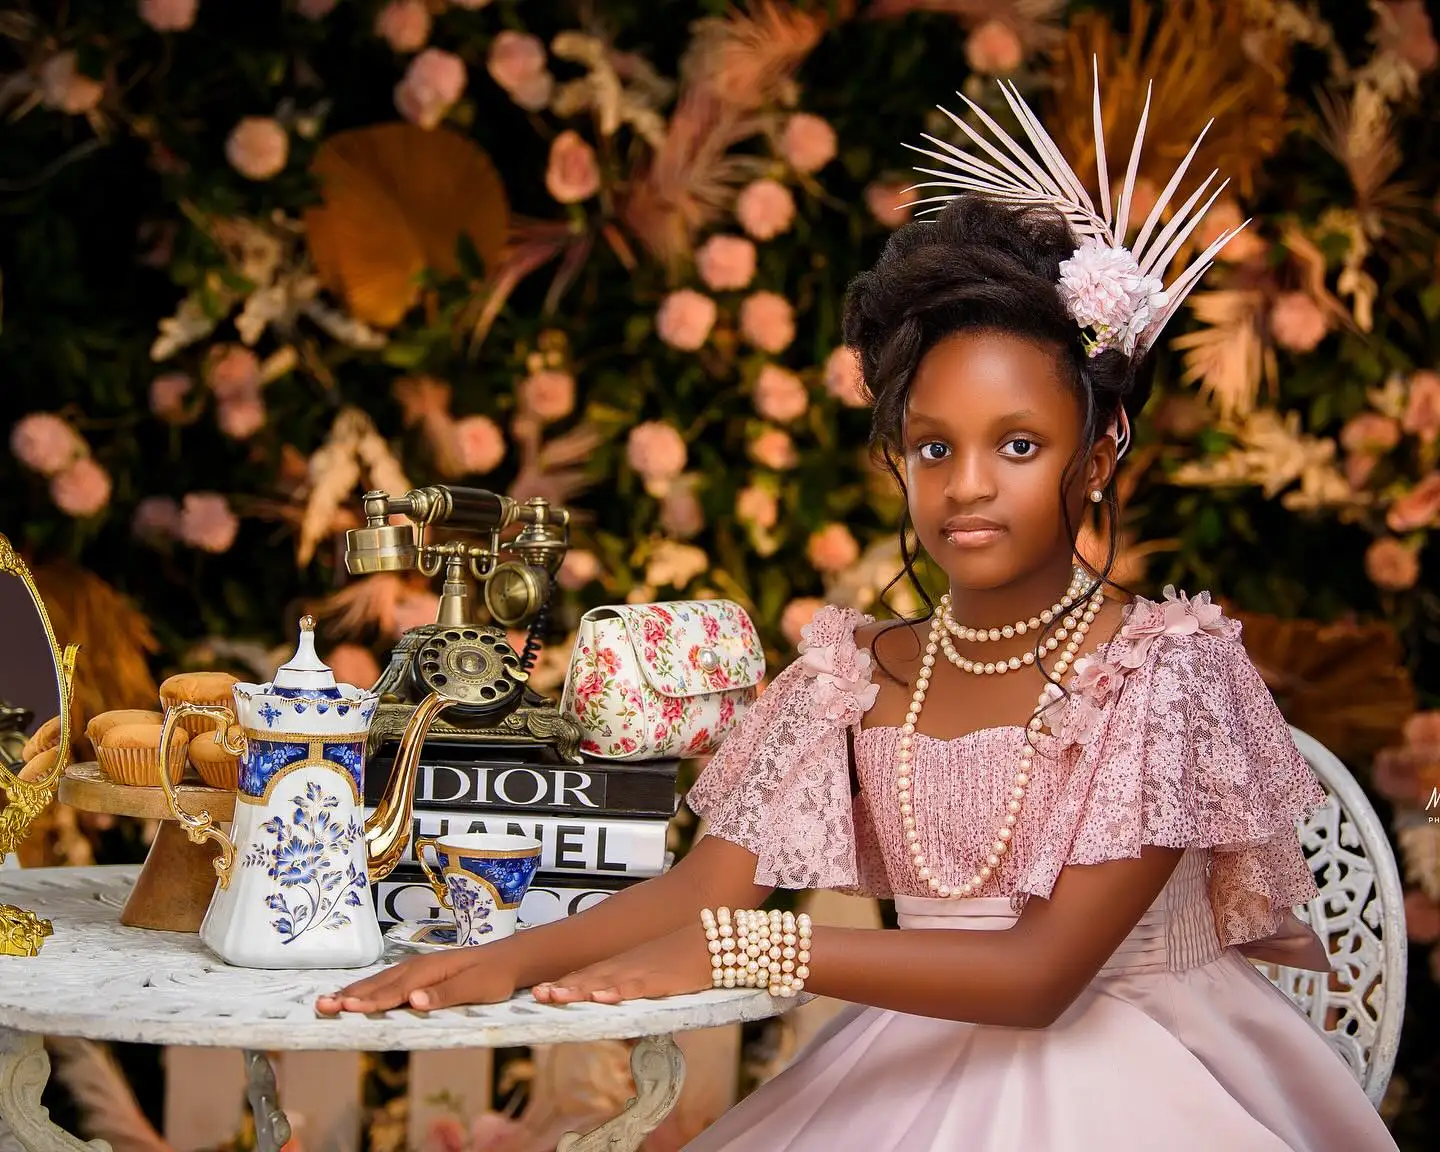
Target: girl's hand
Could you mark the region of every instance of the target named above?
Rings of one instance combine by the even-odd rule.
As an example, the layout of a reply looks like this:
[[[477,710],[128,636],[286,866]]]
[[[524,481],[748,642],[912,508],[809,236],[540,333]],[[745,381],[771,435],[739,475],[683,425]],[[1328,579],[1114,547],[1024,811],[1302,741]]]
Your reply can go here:
[[[695,924],[641,945],[619,955],[575,972],[559,980],[535,985],[532,992],[538,1002],[561,1005],[583,1000],[614,1004],[633,999],[659,998],[712,988],[710,955],[703,929],[698,920]]]
[[[497,1003],[510,999],[516,989],[517,973],[509,951],[492,944],[411,958],[368,978],[348,986],[335,993],[317,998],[316,1011],[325,1016],[344,1012],[373,1013],[403,1006],[425,1011],[463,1004]]]

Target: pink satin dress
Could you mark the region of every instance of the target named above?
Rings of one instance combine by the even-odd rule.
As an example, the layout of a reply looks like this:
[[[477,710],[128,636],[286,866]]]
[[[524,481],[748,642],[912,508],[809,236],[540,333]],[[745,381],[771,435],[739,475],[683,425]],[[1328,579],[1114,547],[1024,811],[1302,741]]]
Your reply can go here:
[[[755,852],[757,883],[789,888],[829,888],[895,899],[901,929],[1004,930],[1015,922],[1029,897],[1048,898],[1063,866],[1135,857],[1147,843],[1186,850],[1163,892],[1079,998],[1047,1029],[973,1025],[854,1005],[842,1011],[790,1065],[686,1146],[687,1152],[1346,1152],[1380,1152],[1397,1147],[1349,1068],[1305,1016],[1255,969],[1246,954],[1314,967],[1324,948],[1290,911],[1317,891],[1295,834],[1297,819],[1325,798],[1239,640],[1239,628],[1205,597],[1132,603],[1119,634],[1078,670],[1069,697],[1050,711],[1011,851],[977,897],[936,900],[913,871],[892,792],[897,729],[860,724],[875,697],[869,654],[854,644],[854,629],[867,619],[850,609],[825,608],[807,629],[799,660],[775,678],[693,786],[688,801],[714,834]],[[952,885],[974,872],[992,833],[1023,745],[1023,729],[999,726],[948,741],[916,739],[912,786],[923,853]],[[852,795],[847,729],[861,788]]]

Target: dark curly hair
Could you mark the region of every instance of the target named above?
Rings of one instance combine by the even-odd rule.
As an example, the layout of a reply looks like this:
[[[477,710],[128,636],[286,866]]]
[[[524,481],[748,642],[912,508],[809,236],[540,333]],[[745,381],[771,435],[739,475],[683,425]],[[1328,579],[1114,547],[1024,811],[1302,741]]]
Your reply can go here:
[[[1078,533],[1062,498],[1093,444],[1123,409],[1133,421],[1148,400],[1151,383],[1149,358],[1138,363],[1115,349],[1088,356],[1077,323],[1068,315],[1058,292],[1059,264],[1072,255],[1079,243],[1066,221],[1051,208],[1014,208],[977,196],[961,195],[932,217],[908,223],[891,236],[874,268],[855,277],[847,291],[843,320],[844,341],[858,352],[867,389],[874,401],[870,445],[905,494],[900,445],[911,384],[921,360],[939,341],[964,330],[991,329],[1031,340],[1053,349],[1063,376],[1069,380],[1084,418],[1082,441],[1063,476],[1061,506],[1072,541]],[[901,527],[901,549],[907,575],[928,607],[932,606],[914,571],[915,545],[910,541],[908,509]],[[1113,527],[1119,515],[1113,482],[1106,489],[1103,505]],[[1111,532],[1110,554],[1095,581],[1108,583],[1114,562],[1117,533]]]

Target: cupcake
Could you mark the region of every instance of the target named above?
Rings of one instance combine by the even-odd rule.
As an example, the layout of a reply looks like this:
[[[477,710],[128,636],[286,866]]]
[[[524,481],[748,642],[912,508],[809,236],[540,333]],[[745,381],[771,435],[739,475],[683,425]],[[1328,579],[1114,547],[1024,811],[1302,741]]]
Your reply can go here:
[[[43,752],[49,751],[58,747],[60,740],[60,719],[58,715],[48,720],[33,733],[22,748],[21,759],[27,763]],[[72,739],[74,734],[72,729]]]
[[[209,706],[227,706],[233,704],[232,689],[238,679],[228,673],[214,672],[193,672],[177,674],[166,679],[160,686],[159,693],[162,704],[166,710],[181,703]],[[208,717],[190,715],[183,718],[179,723],[192,737],[214,729],[216,723]]]
[[[187,752],[189,761],[203,781],[210,787],[232,791],[238,788],[239,760],[225,750],[221,742],[221,734],[217,729],[197,736],[190,742]],[[240,727],[232,725],[230,729],[233,739],[240,736]]]
[[[97,749],[97,757],[102,773],[113,782],[133,786],[160,787],[158,754],[163,725],[156,723],[129,723],[116,725],[107,731]],[[172,784],[180,781],[185,771],[188,735],[177,728],[170,747],[168,776]]]
[[[163,713],[152,710],[130,709],[122,709],[109,711],[99,714],[90,720],[85,729],[85,734],[97,751],[108,732],[118,726],[132,724],[163,724]]]
[[[40,752],[29,758],[16,775],[20,780],[28,782],[35,782],[46,779],[54,770],[58,754],[58,744]]]

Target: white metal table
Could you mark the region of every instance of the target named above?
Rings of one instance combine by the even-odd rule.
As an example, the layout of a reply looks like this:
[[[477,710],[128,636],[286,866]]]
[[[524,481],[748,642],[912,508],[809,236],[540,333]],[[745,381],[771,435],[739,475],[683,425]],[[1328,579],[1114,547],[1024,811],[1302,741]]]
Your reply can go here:
[[[325,1019],[314,1012],[314,998],[385,966],[349,970],[263,971],[229,967],[210,954],[195,935],[123,927],[117,919],[139,868],[109,865],[8,871],[0,879],[0,897],[53,921],[54,932],[36,958],[0,957],[0,1120],[30,1152],[110,1152],[104,1141],[83,1142],[53,1124],[40,1101],[50,1070],[44,1035],[175,1046],[240,1048],[244,1051],[260,1152],[277,1152],[289,1137],[289,1124],[279,1106],[268,1052],[286,1050],[405,1051],[538,1045],[602,1040],[637,1039],[630,1061],[637,1091],[624,1112],[587,1134],[565,1136],[556,1152],[633,1152],[677,1102],[685,1067],[673,1033],[769,1018],[796,1005],[753,990],[710,990],[690,995],[615,1005],[584,1003],[561,1007],[538,1004],[525,992],[502,1004],[418,1012],[410,1009]]]

